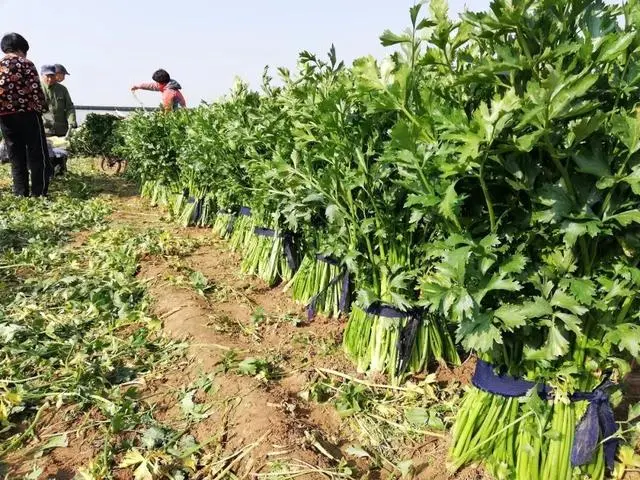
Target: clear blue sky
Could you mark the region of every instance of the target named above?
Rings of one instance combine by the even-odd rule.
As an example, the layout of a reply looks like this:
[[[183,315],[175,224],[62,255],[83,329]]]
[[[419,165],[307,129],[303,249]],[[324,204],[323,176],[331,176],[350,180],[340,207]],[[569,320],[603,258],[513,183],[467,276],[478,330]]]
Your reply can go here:
[[[30,58],[39,66],[45,63],[63,63],[72,74],[65,82],[76,104],[136,105],[128,89],[134,82],[147,81],[154,70],[163,67],[180,82],[189,105],[196,105],[201,99],[214,100],[227,92],[236,75],[257,86],[264,65],[293,67],[301,49],[324,54],[334,42],[339,57],[349,62],[362,55],[382,56],[386,52],[377,39],[384,29],[403,30],[408,24],[408,10],[414,0],[147,0],[60,0],[54,1],[0,0],[0,33],[15,31],[24,35],[31,44]],[[487,9],[490,0],[450,0],[450,12],[455,16],[466,6],[473,11]],[[155,106],[159,101],[157,94],[144,92],[139,95],[146,105]]]

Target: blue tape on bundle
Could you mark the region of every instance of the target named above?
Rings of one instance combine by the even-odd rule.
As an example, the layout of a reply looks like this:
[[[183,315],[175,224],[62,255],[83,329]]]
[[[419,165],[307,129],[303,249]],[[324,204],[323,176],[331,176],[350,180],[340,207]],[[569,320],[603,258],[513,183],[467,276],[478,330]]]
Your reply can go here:
[[[232,234],[235,222],[235,217],[234,215],[230,215],[230,216],[227,223],[226,230],[227,235],[231,235]]]
[[[589,402],[587,410],[576,427],[571,455],[572,465],[579,466],[591,463],[600,441],[604,440],[603,446],[606,464],[608,469],[613,469],[619,440],[612,437],[618,430],[607,390],[611,388],[614,384],[607,378],[591,392],[576,392],[569,397],[572,402],[583,401]],[[553,398],[553,389],[547,385],[535,383],[511,376],[496,374],[494,366],[484,361],[478,360],[472,382],[474,386],[487,392],[505,397],[522,397],[535,388],[540,396],[544,399]]]
[[[607,467],[612,470],[614,466],[619,439],[612,437],[618,430],[608,392],[606,391],[615,384],[607,380],[591,392],[577,392],[570,396],[572,401],[589,401],[588,409],[576,427],[571,456],[572,464],[577,466],[591,463],[601,438],[606,439],[603,444],[604,455]]]
[[[329,265],[338,266],[340,265],[340,261],[336,259],[333,257],[322,254],[316,254],[316,259],[322,262],[329,264]]]
[[[275,230],[264,228],[256,227],[254,230],[254,234],[258,236],[269,237],[276,237],[276,233]]]
[[[192,214],[191,220],[192,222],[196,222],[201,218],[203,205],[204,201],[203,199],[197,199],[194,197],[189,197],[187,201],[187,203],[191,204],[195,203],[196,204],[194,210]]]
[[[366,308],[365,311],[367,314],[372,315],[388,318],[397,319],[408,318],[414,315],[417,311],[403,311],[393,306],[380,303],[374,303]]]
[[[420,323],[425,313],[424,309],[416,308],[406,311],[401,310],[393,306],[380,303],[375,303],[364,309],[368,315],[372,315],[394,319],[410,319],[402,329],[399,335],[396,343],[396,347],[398,354],[396,361],[396,374],[400,374],[404,373],[409,364],[413,347],[417,334]]]
[[[295,244],[294,239],[292,234],[288,233],[285,233],[278,237],[283,239],[283,248],[284,252],[289,268],[294,272],[297,270],[298,266],[295,256]],[[276,238],[278,236],[275,230],[259,227],[254,229],[255,235],[259,236]]]
[[[528,381],[523,379],[505,375],[500,375],[496,374],[492,365],[479,359],[472,379],[472,384],[482,390],[505,397],[515,398],[525,396],[532,388],[537,388],[539,393],[542,398],[548,398],[549,390],[547,386]]]

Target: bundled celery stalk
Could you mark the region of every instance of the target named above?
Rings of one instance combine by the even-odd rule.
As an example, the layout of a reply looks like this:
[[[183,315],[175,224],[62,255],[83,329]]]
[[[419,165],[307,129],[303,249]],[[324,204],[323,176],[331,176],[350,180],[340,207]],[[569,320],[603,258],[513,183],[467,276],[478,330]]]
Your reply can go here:
[[[190,196],[181,202],[181,205],[176,205],[176,210],[175,215],[178,219],[178,221],[183,227],[192,226],[206,226],[209,220],[210,204],[205,198],[195,198]]]
[[[176,192],[170,187],[181,184],[180,171],[177,160],[184,141],[186,125],[190,120],[190,112],[185,111],[172,115],[164,115],[160,112],[151,114],[140,112],[133,113],[124,121],[119,121],[117,131],[117,144],[111,154],[127,160],[127,175],[138,180],[142,186],[142,195],[151,199],[152,204],[169,207],[172,194]]]
[[[236,214],[230,211],[226,210],[220,210],[216,215],[213,223],[212,230],[218,237],[223,238],[230,238],[234,230],[234,225],[237,218]]]
[[[154,186],[153,184],[150,200],[152,205],[156,206],[167,207],[171,205],[172,190],[169,186],[161,184],[160,182],[155,182]]]
[[[393,382],[399,382],[408,374],[423,372],[432,362],[458,364],[460,359],[447,325],[439,316],[430,313],[418,306],[412,297],[413,275],[410,269],[416,237],[411,233],[405,232],[401,235],[388,234],[395,242],[383,242],[379,240],[373,249],[374,241],[367,241],[372,247],[366,249],[376,253],[365,258],[372,263],[368,269],[361,267],[359,280],[361,304],[353,307],[343,338],[343,346],[348,357],[356,364],[359,371],[364,372],[369,371],[387,374]],[[393,225],[390,220],[383,217],[375,220],[382,225]],[[367,284],[372,285],[367,289],[361,288]]]
[[[210,194],[205,194],[204,198],[201,201],[200,207],[197,218],[194,218],[195,225],[201,227],[207,227],[211,226],[215,218],[216,204],[215,200]]]
[[[436,361],[445,363],[458,364],[460,360],[452,338],[442,321],[421,311],[405,312],[392,308],[381,310],[376,308],[369,310],[354,305],[351,311],[343,342],[346,354],[357,366],[359,372],[386,372],[394,381],[398,381],[405,373],[418,373],[424,371],[431,362]]]
[[[254,238],[255,223],[251,216],[251,210],[243,206],[237,218],[234,219],[232,232],[229,238],[229,243],[233,251],[240,252],[243,256],[248,249],[250,241]]]
[[[191,218],[191,214],[195,208],[194,201],[189,202],[190,196],[188,190],[183,190],[179,192],[172,195],[171,200],[169,204],[171,214],[174,218],[178,218],[183,226],[188,226]],[[188,215],[186,225],[183,221],[183,211],[186,209],[190,210]],[[194,206],[188,206],[190,202]]]
[[[146,181],[142,183],[140,190],[140,194],[141,198],[151,198],[154,186],[154,182],[150,181]]]
[[[350,277],[346,267],[342,266],[335,259],[322,255],[305,255],[298,269],[285,287],[284,291],[290,291],[293,299],[298,302],[306,305],[308,309],[308,315],[310,319],[317,313],[337,318],[341,312],[346,312],[348,307]]]
[[[436,361],[460,362],[448,328],[437,316],[426,315],[415,308],[417,276],[414,264],[420,256],[419,248],[431,229],[428,220],[417,222],[407,203],[409,199],[404,180],[398,178],[398,160],[407,156],[407,149],[416,149],[416,140],[425,135],[417,130],[414,140],[404,127],[397,131],[407,145],[389,139],[390,127],[401,112],[408,112],[406,101],[414,98],[404,81],[412,76],[403,71],[398,76],[399,85],[388,90],[370,77],[377,69],[365,59],[358,62],[354,72],[343,71],[332,50],[327,63],[307,55],[301,61],[306,68],[304,79],[291,85],[296,89],[291,113],[313,119],[313,127],[292,129],[292,135],[302,146],[292,157],[292,164],[278,164],[278,177],[290,183],[277,194],[287,197],[288,208],[280,208],[292,226],[311,219],[315,232],[321,231],[322,244],[318,250],[331,252],[348,266],[363,306],[388,308],[367,312],[361,308],[353,308],[344,336],[344,349],[362,371],[383,372],[397,381],[408,373],[421,371]],[[328,269],[308,258],[294,284],[297,296],[305,300],[341,273]],[[340,286],[337,282],[324,300],[334,312]],[[398,99],[376,98],[377,93],[383,96],[389,92],[398,93]],[[369,90],[379,85],[380,91]],[[321,211],[325,218],[318,218]]]
[[[202,227],[209,226],[211,222],[211,218],[215,205],[215,201],[210,195],[204,194],[189,193],[186,191],[175,195],[172,204],[172,214],[183,227],[192,226],[198,226]]]
[[[266,282],[269,286],[273,286],[282,280],[289,280],[293,275],[295,266],[292,262],[292,258],[287,255],[288,241],[286,234],[280,234],[273,230],[268,229],[256,228],[253,235],[249,241],[243,259],[241,266],[241,271],[246,274],[257,276]],[[295,254],[290,251],[289,255]]]
[[[466,396],[455,425],[451,454],[454,469],[458,469],[466,463],[478,459],[483,460],[495,478],[570,480],[575,472],[580,471],[591,479],[599,480],[604,478],[608,463],[611,468],[618,440],[610,439],[617,429],[605,391],[601,390],[605,403],[590,404],[592,398],[600,393],[592,393],[596,384],[584,389],[585,393],[568,394],[559,390],[530,383],[531,393],[521,389],[516,396],[511,390],[508,397],[504,392],[498,394],[483,390],[489,385],[495,386],[505,382],[508,388],[523,380],[504,377],[497,381],[493,380],[474,381],[480,388],[473,388]],[[476,377],[481,368],[494,368],[490,363],[477,368]],[[609,415],[609,421],[598,425]],[[611,452],[607,461],[605,451]],[[604,439],[604,448],[598,443]],[[599,432],[587,432],[595,428]]]
[[[149,199],[153,206],[166,206],[170,204],[169,197],[170,199],[170,193],[168,188],[157,181],[146,181],[142,183],[140,195],[143,198]]]

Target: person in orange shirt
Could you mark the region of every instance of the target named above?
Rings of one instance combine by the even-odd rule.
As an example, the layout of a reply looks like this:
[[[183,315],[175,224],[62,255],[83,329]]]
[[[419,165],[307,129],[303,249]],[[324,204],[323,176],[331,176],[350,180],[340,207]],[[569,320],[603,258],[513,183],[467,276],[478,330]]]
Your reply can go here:
[[[143,83],[135,85],[130,89],[133,91],[139,90],[156,91],[161,92],[162,96],[162,104],[165,111],[173,111],[182,108],[186,108],[186,102],[182,93],[181,92],[181,85],[176,81],[171,78],[167,71],[159,68],[152,76],[153,83]]]

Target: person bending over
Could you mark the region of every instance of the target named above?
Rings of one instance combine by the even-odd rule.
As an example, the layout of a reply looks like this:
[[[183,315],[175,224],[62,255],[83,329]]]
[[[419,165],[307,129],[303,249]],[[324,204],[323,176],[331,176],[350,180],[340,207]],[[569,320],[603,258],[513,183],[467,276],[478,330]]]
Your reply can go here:
[[[173,111],[182,108],[186,108],[186,102],[182,93],[181,92],[182,87],[179,83],[171,78],[167,71],[159,68],[152,76],[153,83],[143,83],[135,85],[130,89],[133,91],[139,90],[156,91],[161,92],[162,96],[162,106],[165,111]]]

